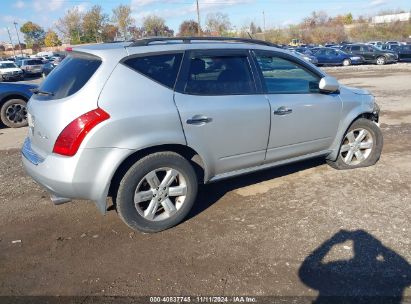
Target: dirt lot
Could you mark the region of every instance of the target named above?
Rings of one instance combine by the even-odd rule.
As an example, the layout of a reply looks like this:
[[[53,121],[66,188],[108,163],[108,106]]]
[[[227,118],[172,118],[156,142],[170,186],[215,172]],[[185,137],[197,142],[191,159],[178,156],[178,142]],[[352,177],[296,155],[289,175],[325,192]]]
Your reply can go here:
[[[113,210],[103,218],[91,202],[80,201],[56,207],[52,205],[46,192],[23,173],[17,146],[21,144],[25,130],[0,129],[0,266],[0,295],[227,295],[325,296],[330,294],[411,296],[411,64],[399,64],[381,67],[369,66],[325,69],[343,83],[368,89],[374,93],[382,109],[381,121],[385,142],[382,159],[373,167],[348,171],[337,171],[329,167],[321,160],[314,160],[201,187],[197,209],[186,222],[165,232],[150,235],[132,232],[119,219]]]

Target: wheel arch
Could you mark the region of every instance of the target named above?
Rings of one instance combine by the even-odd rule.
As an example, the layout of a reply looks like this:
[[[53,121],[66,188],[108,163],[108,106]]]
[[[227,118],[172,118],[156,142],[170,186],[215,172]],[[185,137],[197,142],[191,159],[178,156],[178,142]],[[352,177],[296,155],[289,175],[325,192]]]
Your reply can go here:
[[[30,99],[21,94],[15,93],[11,93],[13,94],[9,94],[1,96],[0,97],[0,107],[5,103],[10,100],[13,99],[20,99],[25,101],[26,102]]]
[[[135,162],[144,157],[150,154],[158,152],[163,152],[167,151],[174,152],[182,156],[188,160],[192,165],[196,173],[199,183],[204,183],[204,180],[207,175],[207,168],[204,162],[204,158],[199,155],[195,150],[188,146],[179,144],[163,144],[165,145],[160,145],[148,147],[134,152],[124,159],[116,169],[111,179],[108,192],[108,196],[112,196],[114,204],[118,188],[121,180],[127,171]]]
[[[340,130],[337,134],[336,138],[332,146],[332,151],[327,157],[328,160],[334,161],[337,159],[340,146],[346,132],[354,122],[360,118],[364,118],[375,122],[378,123],[379,117],[375,114],[371,112],[365,111],[364,112],[358,113],[351,113],[351,115],[347,117],[347,118],[340,126]]]

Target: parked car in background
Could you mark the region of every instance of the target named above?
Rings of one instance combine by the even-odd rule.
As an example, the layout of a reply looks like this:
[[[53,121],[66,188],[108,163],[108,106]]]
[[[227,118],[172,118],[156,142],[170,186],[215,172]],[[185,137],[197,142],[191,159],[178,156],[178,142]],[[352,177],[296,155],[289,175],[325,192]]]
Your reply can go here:
[[[24,79],[24,75],[22,70],[12,61],[0,61],[0,81],[7,80],[22,80]]]
[[[340,50],[332,48],[328,48],[322,47],[324,48],[316,48],[312,49],[313,55],[318,59],[318,65],[339,65],[348,66],[352,64],[360,64],[364,62],[363,58],[360,56],[350,55]]]
[[[372,45],[378,48],[381,48],[383,44],[383,42],[381,41],[371,41],[366,44]]]
[[[16,63],[18,67],[20,67],[25,75],[41,75],[43,71],[44,64],[42,60],[38,59],[23,59],[21,60],[16,60]]]
[[[18,83],[0,83],[0,122],[5,125],[12,128],[22,127],[27,125],[27,102],[32,95],[31,89],[37,88],[37,85]]]
[[[157,232],[171,227],[183,221],[196,202],[198,183],[206,183],[315,157],[324,157],[331,166],[337,169],[351,169],[370,166],[378,162],[383,144],[383,136],[378,125],[379,109],[374,97],[367,90],[346,87],[320,69],[295,56],[264,41],[231,38],[199,37],[196,43],[190,43],[196,38],[155,38],[123,43],[78,46],[42,83],[28,103],[29,131],[22,149],[22,162],[27,173],[51,192],[53,201],[57,204],[66,203],[75,198],[91,199],[103,214],[107,211],[107,197],[112,196],[119,216],[129,227],[146,232]],[[349,173],[355,179],[355,170]]]
[[[373,63],[379,65],[383,65],[389,63],[394,63],[398,61],[398,55],[391,51],[381,50],[376,47],[372,45],[362,44],[349,44],[351,45],[346,45],[341,49],[347,53],[351,56],[355,55],[363,58],[365,63]]]
[[[398,55],[399,61],[411,61],[411,44],[406,44],[408,45],[403,45],[399,47],[397,51]]]
[[[303,53],[299,52],[295,50],[291,50],[291,52],[297,56],[299,56],[306,61],[311,63],[315,65],[319,64],[318,63],[318,61],[316,57],[309,51],[307,51]]]

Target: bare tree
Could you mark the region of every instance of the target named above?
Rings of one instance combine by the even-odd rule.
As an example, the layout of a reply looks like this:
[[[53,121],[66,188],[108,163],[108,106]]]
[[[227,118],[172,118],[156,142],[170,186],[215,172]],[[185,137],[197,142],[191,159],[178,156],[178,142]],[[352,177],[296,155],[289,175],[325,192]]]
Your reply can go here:
[[[206,27],[209,32],[214,32],[220,35],[228,31],[231,27],[231,23],[227,14],[224,14],[219,12],[217,13],[210,13],[207,15],[206,22]]]
[[[64,40],[73,44],[77,44],[81,42],[81,36],[82,22],[83,14],[79,11],[78,7],[73,7],[72,9],[68,10],[64,16],[57,21],[56,26],[57,30],[62,34]]]
[[[132,13],[131,8],[129,5],[124,5],[120,4],[119,6],[113,9],[113,14],[112,21],[114,22],[125,39],[127,39],[129,27],[133,26],[133,25],[135,21],[131,14]]]

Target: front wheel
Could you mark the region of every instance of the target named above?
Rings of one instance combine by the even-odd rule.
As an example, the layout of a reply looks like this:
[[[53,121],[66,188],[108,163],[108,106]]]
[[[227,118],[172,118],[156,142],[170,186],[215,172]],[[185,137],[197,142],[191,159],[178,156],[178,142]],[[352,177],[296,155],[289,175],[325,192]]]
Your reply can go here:
[[[158,232],[167,229],[180,223],[187,215],[191,209],[196,198],[198,184],[196,175],[194,170],[190,163],[185,158],[178,154],[173,152],[159,152],[147,156],[139,160],[130,168],[122,179],[119,186],[116,199],[117,211],[120,217],[130,228],[144,232]]]
[[[383,56],[381,56],[377,58],[376,63],[378,65],[385,65],[386,63],[386,58]]]
[[[347,131],[341,144],[338,157],[335,161],[327,160],[327,163],[334,168],[339,169],[351,169],[370,166],[375,164],[379,160],[383,145],[383,138],[381,130],[376,123],[367,119],[360,118],[353,123]]]
[[[344,67],[345,66],[350,66],[351,64],[351,60],[349,59],[344,59],[342,63]]]

